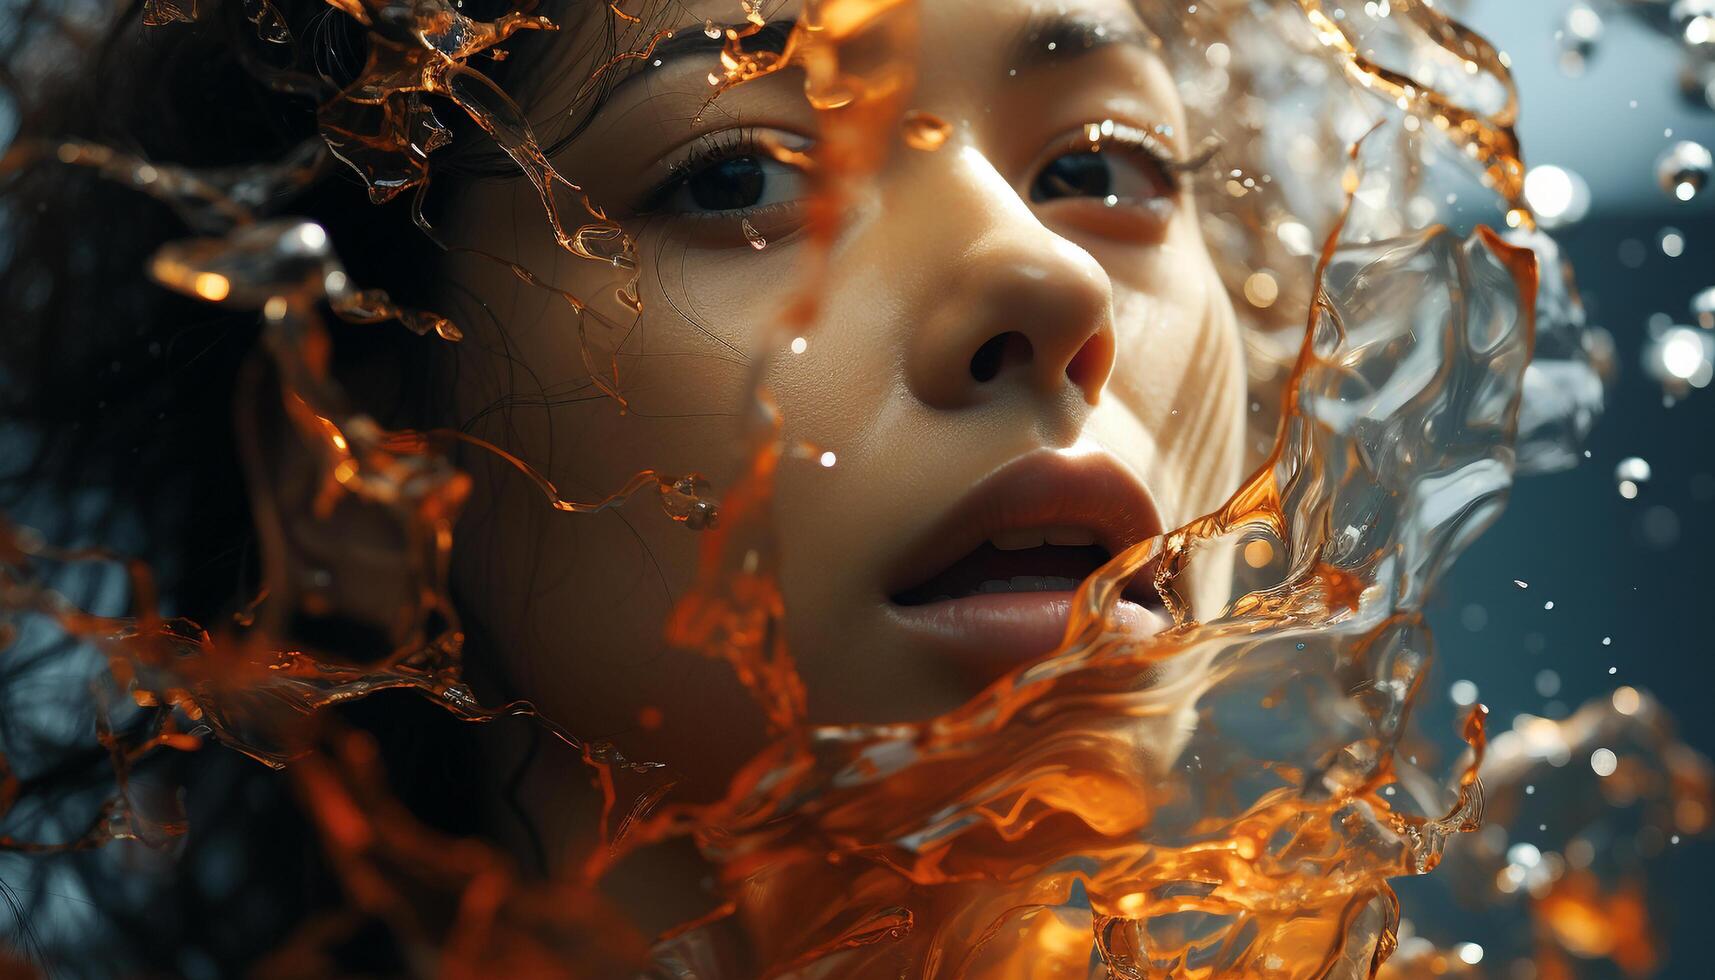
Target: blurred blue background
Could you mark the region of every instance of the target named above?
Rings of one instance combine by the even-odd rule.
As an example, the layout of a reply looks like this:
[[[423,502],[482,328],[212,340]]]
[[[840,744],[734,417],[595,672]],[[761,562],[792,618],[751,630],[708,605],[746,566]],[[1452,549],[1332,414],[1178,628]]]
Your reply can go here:
[[[1568,71],[1563,36],[1570,0],[1468,0],[1460,15],[1511,57],[1523,107],[1519,130],[1528,164],[1558,166],[1581,176],[1590,187],[1590,211],[1582,221],[1554,232],[1576,269],[1590,318],[1614,337],[1619,373],[1610,389],[1607,413],[1588,444],[1590,458],[1574,471],[1521,479],[1504,516],[1458,563],[1431,611],[1439,659],[1420,717],[1426,732],[1443,737],[1454,729],[1453,683],[1468,681],[1492,710],[1495,729],[1505,729],[1519,712],[1558,717],[1624,684],[1654,694],[1677,719],[1682,738],[1706,754],[1715,755],[1715,499],[1715,385],[1665,405],[1662,386],[1641,367],[1651,323],[1694,324],[1688,306],[1694,294],[1715,285],[1715,188],[1684,204],[1657,183],[1654,161],[1671,143],[1684,138],[1715,147],[1715,113],[1682,93],[1683,46],[1635,9],[1648,3],[1589,4],[1603,19],[1603,32],[1579,70]],[[1670,916],[1662,925],[1669,956],[1660,977],[1715,977],[1706,948],[1705,906],[1715,888],[1715,840],[1680,843],[1659,863]],[[1632,500],[1619,493],[1614,468],[1628,456],[1646,459],[1653,474]],[[1430,889],[1412,881],[1401,889],[1410,918],[1415,899],[1434,901]],[[1662,248],[1662,236],[1675,229],[1684,241],[1681,255]]]

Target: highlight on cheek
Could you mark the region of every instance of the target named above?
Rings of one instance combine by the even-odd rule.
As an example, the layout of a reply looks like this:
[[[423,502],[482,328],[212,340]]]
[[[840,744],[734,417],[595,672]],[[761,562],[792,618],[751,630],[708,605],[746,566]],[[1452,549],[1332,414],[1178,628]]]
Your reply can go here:
[[[318,10],[246,3],[244,43],[286,50],[328,16],[354,31],[363,55],[338,85],[326,65],[246,59],[262,86],[314,101],[314,131],[286,156],[238,169],[158,161],[54,133],[21,137],[0,169],[74,168],[163,204],[182,224],[135,272],[197,307],[237,313],[252,333],[229,389],[253,557],[225,615],[180,619],[148,562],[117,545],[71,544],[0,518],[0,658],[29,630],[62,638],[45,678],[90,690],[85,752],[46,748],[86,782],[60,797],[23,740],[0,742],[0,860],[45,861],[106,847],[149,847],[169,866],[201,835],[166,757],[230,750],[283,774],[338,898],[256,961],[282,974],[337,975],[383,957],[407,974],[599,977],[1276,977],[1477,975],[1500,959],[1474,943],[1412,933],[1393,880],[1452,871],[1478,905],[1522,916],[1529,939],[1506,956],[1556,977],[1599,959],[1638,975],[1658,964],[1642,846],[1596,850],[1596,841],[1704,835],[1715,812],[1715,779],[1649,694],[1626,686],[1559,719],[1521,715],[1503,727],[1469,692],[1452,757],[1435,758],[1411,719],[1436,689],[1426,607],[1454,558],[1499,515],[1516,475],[1571,466],[1603,406],[1603,357],[1555,244],[1532,217],[1507,60],[1484,39],[1419,0],[1142,5],[1186,118],[1183,127],[1103,117],[1041,136],[1011,179],[1039,234],[1116,235],[1147,251],[1149,230],[1180,214],[1208,229],[1210,262],[1245,333],[1254,468],[1209,510],[1109,549],[1084,527],[1011,528],[982,545],[984,562],[1032,551],[1082,561],[1054,650],[1003,671],[964,704],[913,722],[822,724],[788,624],[783,487],[846,479],[876,447],[808,441],[779,380],[877,337],[829,312],[855,270],[842,240],[861,201],[904,168],[946,166],[978,127],[916,108],[931,0],[805,0],[779,51],[755,48],[775,5],[735,0],[725,21],[661,28],[645,3],[607,3],[600,26],[638,45],[586,66],[589,93],[689,30],[716,42],[703,114],[763,79],[799,78],[818,131],[803,147],[756,134],[681,169],[657,195],[662,226],[729,221],[733,262],[794,262],[734,358],[743,371],[725,485],[662,459],[594,491],[466,427],[399,424],[377,410],[339,356],[403,325],[416,343],[469,346],[489,328],[395,301],[392,283],[356,284],[369,263],[292,203],[335,171],[379,208],[396,198],[436,256],[468,255],[549,301],[590,380],[586,401],[638,428],[657,424],[618,367],[662,309],[642,284],[657,260],[559,165],[525,109],[486,73],[521,35],[565,29],[526,5],[480,20],[459,4],[334,0]],[[554,522],[630,517],[694,537],[695,565],[673,588],[661,633],[745,691],[762,745],[710,796],[648,752],[685,722],[654,703],[628,709],[623,731],[545,713],[483,637],[449,572],[467,504],[500,492],[466,470],[490,465]],[[461,721],[541,739],[517,774],[465,771],[453,755],[415,759],[467,782],[479,829],[439,827],[390,790],[389,757],[350,711],[402,691]],[[518,236],[541,238],[588,278],[558,276],[435,227],[430,194],[481,150],[535,199]],[[537,752],[575,759],[592,804],[549,832],[558,862],[539,877],[519,870],[522,833],[479,826],[521,800]],[[959,382],[992,387],[1048,360],[1019,324],[960,361]],[[702,906],[651,894],[659,924],[624,903],[637,866],[673,867],[690,854]],[[1280,112],[1323,154],[1299,173],[1268,156]],[[207,28],[194,5],[148,2],[148,31]],[[791,187],[803,232],[786,248],[761,212]],[[1527,841],[1482,831],[1530,823],[1545,804],[1577,824]],[[1101,24],[1034,39],[1047,53],[1110,43]],[[1483,202],[1477,222],[1433,205],[1437,179]],[[966,583],[983,593],[1047,589],[1042,574]],[[108,602],[75,599],[79,576],[109,576]],[[1049,374],[1080,384],[1080,347]],[[656,676],[660,692],[703,680]],[[653,649],[600,654],[645,663]],[[1136,628],[1144,604],[1164,628]]]

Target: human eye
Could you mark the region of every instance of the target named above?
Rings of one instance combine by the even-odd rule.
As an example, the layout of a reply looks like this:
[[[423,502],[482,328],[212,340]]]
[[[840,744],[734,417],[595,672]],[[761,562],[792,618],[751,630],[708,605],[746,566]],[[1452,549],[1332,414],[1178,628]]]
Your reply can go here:
[[[779,160],[755,130],[739,129],[707,134],[688,146],[679,160],[671,165],[668,175],[648,193],[639,211],[644,214],[676,217],[737,220],[801,205],[810,192],[808,180],[800,170]]]
[[[1028,196],[1032,203],[1050,208],[1066,201],[1112,209],[1143,210],[1164,218],[1171,210],[1187,174],[1206,163],[1211,154],[1203,153],[1192,159],[1179,159],[1163,139],[1149,130],[1109,120],[1087,125],[1054,144],[1030,174]]]

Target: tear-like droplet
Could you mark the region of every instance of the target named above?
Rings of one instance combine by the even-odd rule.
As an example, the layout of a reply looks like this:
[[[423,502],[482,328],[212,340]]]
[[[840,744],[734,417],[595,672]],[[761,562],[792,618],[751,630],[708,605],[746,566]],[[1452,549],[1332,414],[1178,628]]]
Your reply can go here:
[[[759,251],[767,247],[767,241],[747,218],[742,220],[741,229],[746,239],[753,248]]]
[[[1671,145],[1657,160],[1656,173],[1659,184],[1668,195],[1681,202],[1691,201],[1707,187],[1715,170],[1715,159],[1708,148],[1690,140],[1682,140]]]
[[[902,123],[903,136],[907,145],[915,149],[930,152],[938,150],[945,145],[952,131],[951,124],[937,116],[923,111],[914,110],[905,114]]]
[[[718,26],[710,19],[705,19],[704,31],[705,35],[711,39],[718,39],[722,36],[722,32]]]

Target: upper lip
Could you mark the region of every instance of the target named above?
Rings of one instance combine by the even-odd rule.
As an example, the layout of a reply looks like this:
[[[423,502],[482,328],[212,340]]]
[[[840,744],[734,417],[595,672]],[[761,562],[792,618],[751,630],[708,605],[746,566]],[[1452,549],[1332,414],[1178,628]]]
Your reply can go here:
[[[887,576],[887,595],[895,595],[930,578],[979,547],[996,534],[1010,530],[1059,526],[1088,528],[1110,557],[1163,531],[1158,508],[1142,482],[1115,458],[1100,452],[1072,454],[1043,449],[1015,459],[984,478],[923,533]]]

